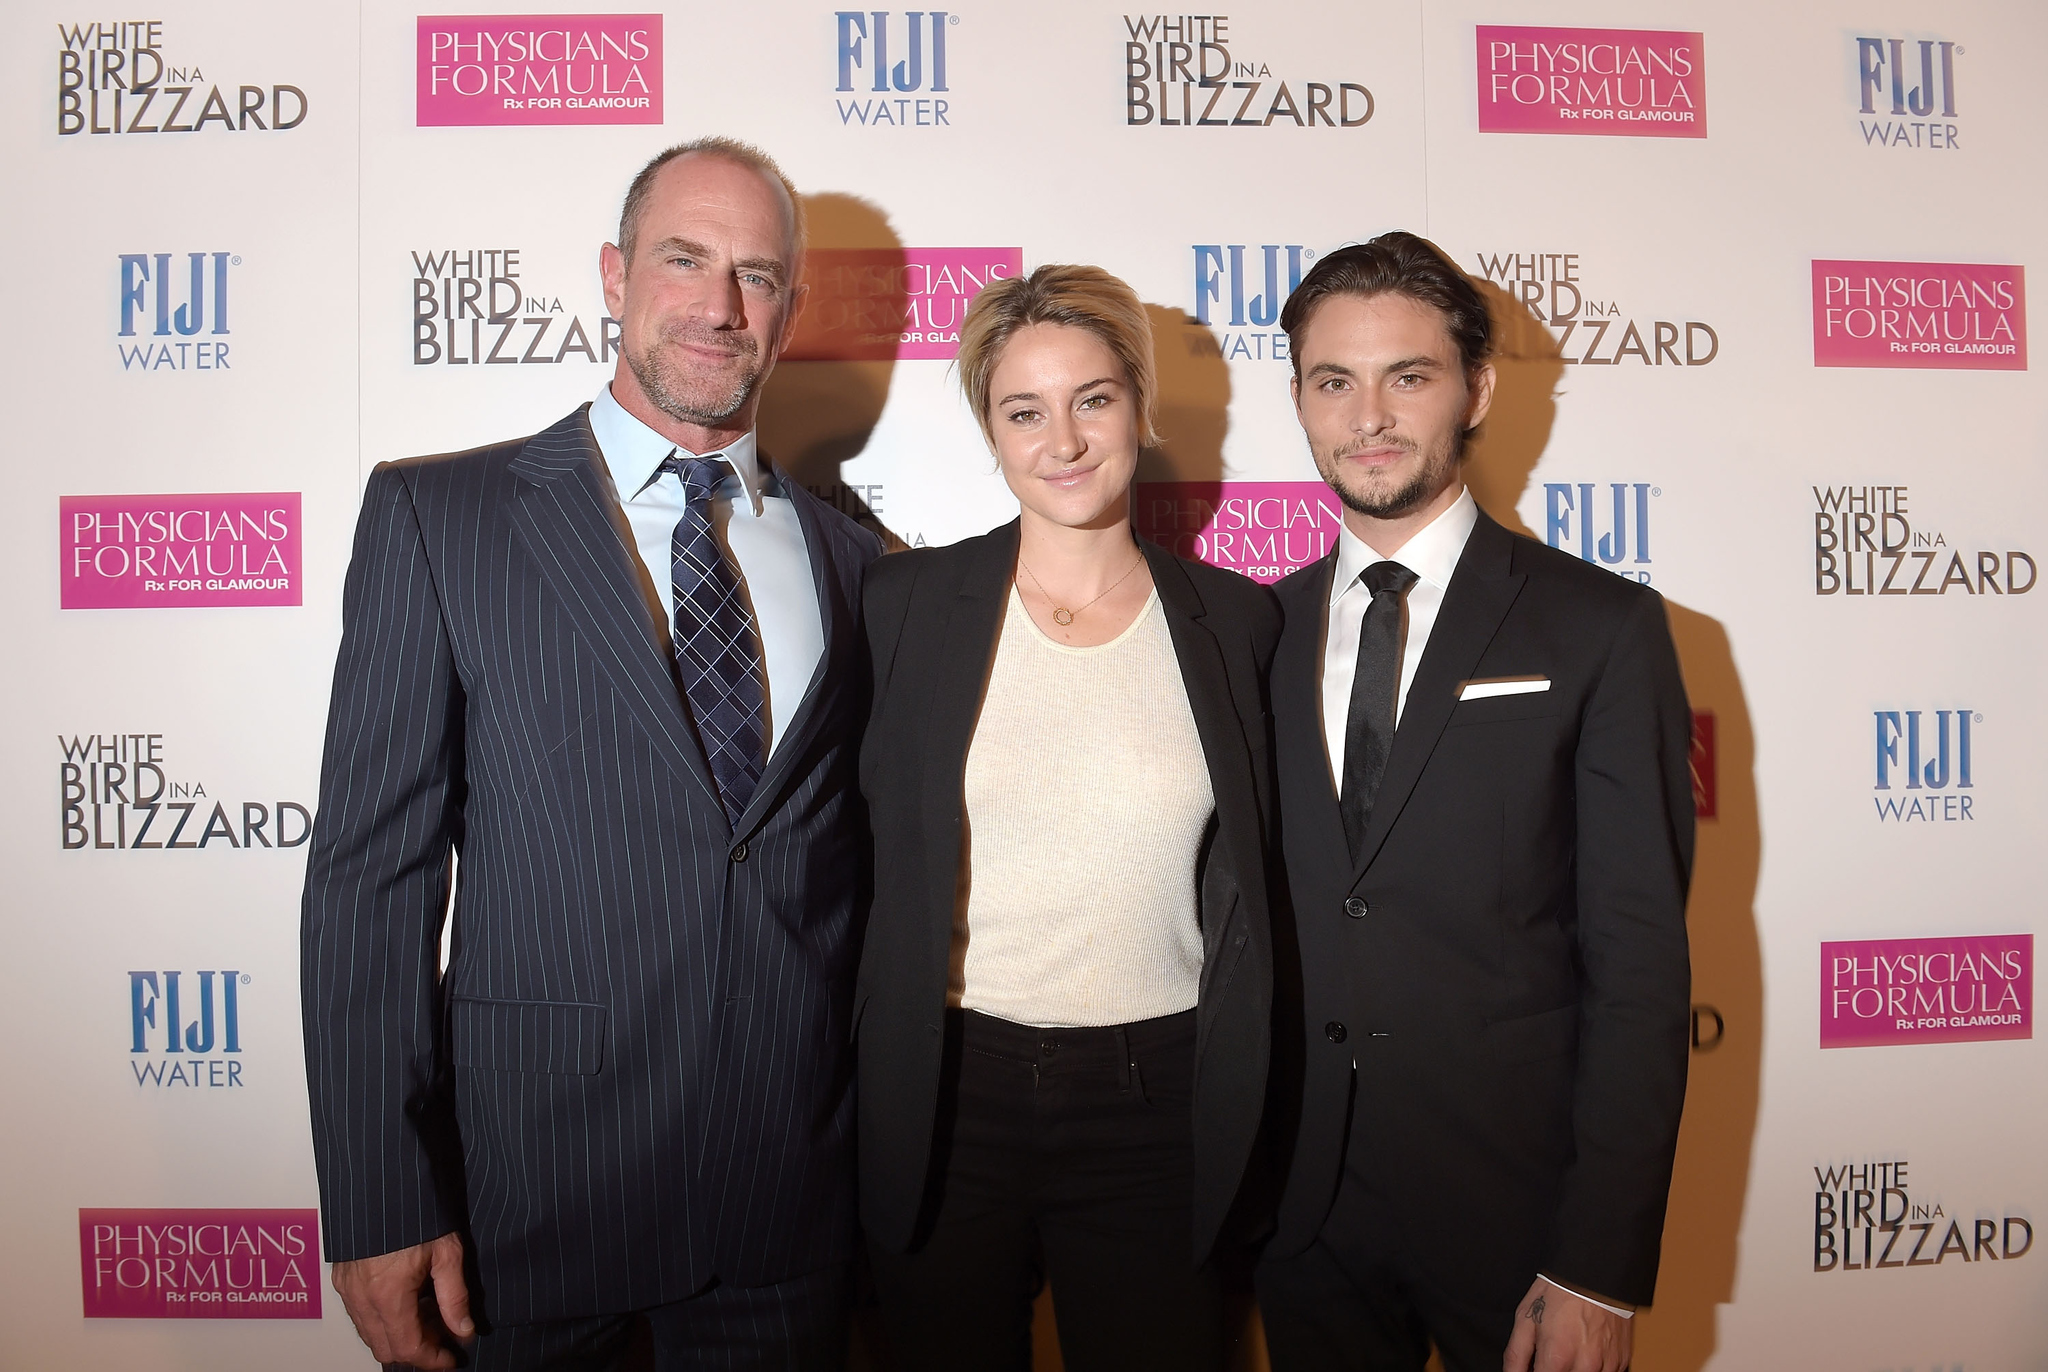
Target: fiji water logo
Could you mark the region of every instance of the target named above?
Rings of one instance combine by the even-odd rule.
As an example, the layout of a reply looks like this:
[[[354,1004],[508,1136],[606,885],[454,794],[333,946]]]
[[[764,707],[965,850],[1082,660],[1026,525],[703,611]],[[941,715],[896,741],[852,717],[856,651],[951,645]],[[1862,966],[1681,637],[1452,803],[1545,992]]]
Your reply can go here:
[[[1869,37],[1857,37],[1855,62],[1860,116],[1892,116],[1858,120],[1866,146],[1952,150],[1959,148],[1955,60],[1965,49],[1951,41]]]
[[[130,1065],[137,1088],[238,1088],[244,1086],[239,1010],[241,989],[251,984],[251,976],[230,968],[217,971],[141,970],[128,972],[131,1034]]]
[[[949,126],[948,73],[947,29],[961,23],[959,14],[938,11],[840,11],[836,13],[836,66],[835,107],[842,126],[898,129]]]
[[[1543,487],[1545,500],[1544,535],[1547,545],[1646,585],[1652,583],[1651,502],[1661,497],[1661,487],[1646,483],[1582,483],[1545,482]]]
[[[119,254],[119,272],[117,349],[123,372],[186,371],[221,371],[229,368],[230,300],[230,269],[243,263],[241,256],[220,250],[213,252]]]
[[[1276,327],[1283,307],[1317,254],[1314,249],[1298,244],[1193,244],[1193,321],[1214,331],[1214,344],[1196,351],[1230,360],[1290,360],[1287,335]]]
[[[1972,769],[1973,727],[1983,723],[1983,714],[1963,709],[1949,710],[1875,710],[1875,755],[1874,802],[1880,822],[1966,822],[1975,820]]]

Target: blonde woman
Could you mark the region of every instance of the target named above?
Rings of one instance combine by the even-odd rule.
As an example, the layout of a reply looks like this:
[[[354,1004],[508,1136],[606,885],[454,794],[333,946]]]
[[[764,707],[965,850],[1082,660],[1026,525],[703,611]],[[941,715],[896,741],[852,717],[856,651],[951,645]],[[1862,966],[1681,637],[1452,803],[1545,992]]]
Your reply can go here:
[[[1128,500],[1140,446],[1152,442],[1153,352],[1144,308],[1125,283],[1092,266],[1047,266],[983,290],[964,323],[958,363],[964,390],[1021,510],[1019,519],[978,538],[886,558],[869,571],[865,610],[876,688],[861,764],[875,844],[875,895],[855,998],[862,1210],[896,1367],[1027,1372],[1032,1296],[1049,1281],[1069,1371],[1220,1368],[1224,1354],[1217,1249],[1258,1204],[1254,1153],[1266,1083],[1272,972],[1267,882],[1270,781],[1264,681],[1281,620],[1267,590],[1136,540]]]

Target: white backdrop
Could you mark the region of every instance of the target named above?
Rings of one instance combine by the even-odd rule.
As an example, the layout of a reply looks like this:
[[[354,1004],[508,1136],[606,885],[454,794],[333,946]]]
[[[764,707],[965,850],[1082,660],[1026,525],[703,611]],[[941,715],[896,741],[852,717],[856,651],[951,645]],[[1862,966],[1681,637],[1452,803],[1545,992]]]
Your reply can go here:
[[[11,1366],[356,1367],[363,1355],[331,1296],[318,1320],[213,1317],[309,1313],[324,1273],[288,1253],[290,1213],[315,1207],[296,1004],[298,911],[300,807],[311,809],[346,559],[361,482],[375,462],[537,431],[608,378],[596,260],[633,171],[667,142],[719,131],[769,148],[811,200],[819,303],[948,317],[947,263],[1092,261],[1123,275],[1156,308],[1167,441],[1144,468],[1139,513],[1240,568],[1313,556],[1329,521],[1290,410],[1265,273],[1392,227],[1419,230],[1501,291],[1502,397],[1472,460],[1472,485],[1492,513],[1666,594],[1696,710],[1712,714],[1693,921],[1699,1037],[1657,1305],[1639,1321],[1645,1372],[1794,1367],[1864,1372],[2048,1370],[2048,1254],[2026,1249],[2048,1196],[2043,1056],[2031,1033],[2032,936],[2041,933],[2042,605],[2029,569],[2048,553],[2043,386],[2026,359],[2025,269],[2048,258],[2035,71],[2048,14],[2023,1],[1260,3],[1217,16],[1157,16],[1068,1],[917,12],[920,70],[908,69],[910,15],[770,1],[484,27],[592,34],[596,61],[505,58],[511,78],[652,92],[648,106],[554,113],[417,88],[439,33],[472,44],[479,26],[379,0],[308,9],[185,0],[118,24],[45,0],[16,0],[0,18],[0,141],[9,171],[7,389],[5,774],[6,1096],[0,1131],[0,1360]],[[956,540],[1015,511],[930,340],[895,357],[828,330],[771,381],[763,444],[804,481],[910,543]],[[170,1253],[166,1211],[248,1232],[279,1299],[163,1301],[184,1272],[124,1285],[121,1241]],[[1819,593],[1816,514],[1843,492],[1872,517],[1869,566],[1902,600]],[[513,327],[447,325],[470,274]],[[1221,87],[1157,82],[1177,40]],[[1857,341],[1890,308],[1905,353]],[[1270,548],[1232,523],[1247,510],[1288,537]],[[1199,500],[1222,504],[1225,540],[1202,533]],[[897,80],[874,92],[877,31]]]

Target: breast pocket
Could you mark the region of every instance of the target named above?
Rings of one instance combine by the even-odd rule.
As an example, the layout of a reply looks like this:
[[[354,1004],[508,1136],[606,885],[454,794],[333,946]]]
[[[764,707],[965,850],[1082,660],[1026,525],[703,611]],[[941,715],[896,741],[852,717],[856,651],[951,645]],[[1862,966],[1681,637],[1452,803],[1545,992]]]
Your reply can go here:
[[[1554,684],[1549,690],[1458,701],[1453,710],[1448,727],[1454,728],[1470,725],[1556,716],[1562,711],[1563,694]]]
[[[584,1075],[598,1074],[603,1066],[607,1011],[602,1005],[458,998],[450,1006],[451,1060],[455,1066],[494,1071]]]

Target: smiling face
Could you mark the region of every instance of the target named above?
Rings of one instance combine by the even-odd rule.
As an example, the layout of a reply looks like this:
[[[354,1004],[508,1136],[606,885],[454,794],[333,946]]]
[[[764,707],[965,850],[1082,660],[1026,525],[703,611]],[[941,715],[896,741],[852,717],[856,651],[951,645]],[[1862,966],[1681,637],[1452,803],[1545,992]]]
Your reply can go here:
[[[1296,354],[1300,370],[1294,385],[1294,402],[1319,472],[1352,514],[1376,521],[1426,520],[1448,506],[1462,488],[1460,463],[1465,433],[1483,419],[1491,399],[1495,374],[1489,364],[1467,372],[1440,312],[1405,295],[1385,293],[1372,296],[1338,295],[1321,302],[1302,331]]]
[[[627,408],[650,420],[663,415],[685,429],[744,431],[751,427],[761,384],[789,342],[800,298],[792,208],[780,186],[761,172],[712,153],[691,153],[662,166],[633,228],[630,259],[617,246],[606,244],[600,259],[608,311],[621,322],[621,366],[613,392]]]
[[[1107,528],[1128,518],[1128,494],[1139,452],[1139,416],[1124,369],[1106,343],[1084,328],[1035,323],[1018,330],[1008,339],[990,376],[989,422],[1001,472],[1027,515],[1069,528]]]

